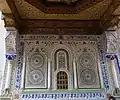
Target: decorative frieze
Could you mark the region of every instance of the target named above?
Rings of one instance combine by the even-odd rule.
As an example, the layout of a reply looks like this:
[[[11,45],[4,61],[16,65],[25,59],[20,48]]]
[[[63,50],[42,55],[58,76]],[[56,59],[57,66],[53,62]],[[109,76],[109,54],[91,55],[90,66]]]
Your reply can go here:
[[[22,94],[21,97],[22,100],[29,100],[27,99],[34,100],[59,100],[63,99],[78,100],[89,100],[87,99],[92,100],[107,100],[105,98],[105,94],[103,93],[44,93],[36,94],[32,93],[34,94]]]
[[[86,40],[90,41],[93,40],[91,41],[96,40],[98,39],[95,37],[102,37],[99,35],[88,35],[90,36],[84,35],[36,35],[38,34],[34,35],[30,34],[28,35],[20,35],[20,40],[79,40],[77,41]],[[70,43],[74,43],[74,41],[69,41]],[[40,29],[40,31],[41,31],[41,30]],[[101,40],[101,42],[102,42],[102,41]]]

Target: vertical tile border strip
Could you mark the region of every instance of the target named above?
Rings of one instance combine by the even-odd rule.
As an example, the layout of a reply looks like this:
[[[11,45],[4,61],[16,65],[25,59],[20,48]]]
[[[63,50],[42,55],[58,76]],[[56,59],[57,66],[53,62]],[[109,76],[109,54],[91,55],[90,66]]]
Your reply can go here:
[[[105,62],[105,58],[103,44],[102,43],[102,39],[101,38],[103,37],[99,36],[97,37],[98,49],[99,55],[100,63],[102,71],[102,75],[104,84],[104,88],[106,92],[110,89],[109,82],[108,74]]]
[[[15,86],[18,91],[20,89],[21,81],[21,75],[23,62],[23,54],[24,50],[23,52],[24,48],[24,42],[20,42],[20,48],[18,52],[18,63],[16,75],[16,85]]]

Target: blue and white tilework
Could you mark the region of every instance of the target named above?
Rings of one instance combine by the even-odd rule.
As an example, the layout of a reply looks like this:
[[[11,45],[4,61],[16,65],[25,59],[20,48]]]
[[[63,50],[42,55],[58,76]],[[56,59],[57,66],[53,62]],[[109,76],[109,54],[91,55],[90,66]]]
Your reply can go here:
[[[103,48],[102,41],[101,37],[98,37],[98,45],[99,55],[100,63],[102,71],[102,75],[104,84],[104,89],[105,87],[106,93],[110,88],[109,83],[108,74],[105,62],[105,54]]]
[[[115,54],[108,54],[107,52],[106,57],[107,58],[111,59],[109,60],[114,60],[115,58],[118,68],[120,74],[120,66],[118,56]]]
[[[24,44],[25,43],[21,42],[20,47],[19,53],[18,56],[18,65],[16,75],[16,86],[15,86],[18,91],[20,89],[21,81],[21,77],[22,67],[23,63],[22,65],[23,60],[23,56]]]
[[[15,60],[16,56],[16,53],[6,53],[6,59],[9,60]]]
[[[46,93],[36,94],[32,93],[34,94],[22,94],[21,97],[22,100],[56,100],[54,99],[61,100],[105,100],[105,96],[104,93]]]
[[[116,64],[115,68],[117,73],[117,78],[120,86],[120,65],[119,61],[118,56],[117,54],[107,53],[106,55],[106,59],[107,58],[111,60],[114,60],[115,62],[115,66]]]

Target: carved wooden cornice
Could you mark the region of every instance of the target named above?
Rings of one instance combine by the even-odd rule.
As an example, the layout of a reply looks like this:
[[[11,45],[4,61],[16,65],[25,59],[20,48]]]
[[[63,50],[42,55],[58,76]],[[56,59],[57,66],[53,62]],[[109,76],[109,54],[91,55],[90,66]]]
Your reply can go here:
[[[36,34],[41,33],[41,30],[44,30],[43,33],[54,34],[100,34],[101,32],[100,23],[99,23],[100,21],[99,20],[95,20],[91,21],[86,20],[82,21],[84,20],[24,20],[23,30],[21,29],[23,31],[27,31],[24,33],[29,32],[27,33],[32,33],[32,32]]]
[[[100,35],[102,33],[100,29],[97,28],[96,30],[91,29],[89,28],[90,29],[82,28],[23,28],[20,30],[20,34],[41,34],[46,35],[44,34],[49,35],[53,35],[51,34],[60,35],[94,35],[92,34],[96,35]]]
[[[41,19],[36,20],[38,19],[34,20],[21,20],[24,22],[23,27],[27,27],[25,26],[30,27],[39,27],[43,28],[41,27],[50,28],[55,28],[53,27],[58,28],[75,28],[86,27],[90,27],[90,28],[94,26],[99,27],[100,23],[99,24],[99,20],[60,20],[46,19],[42,20],[44,19],[39,20]]]

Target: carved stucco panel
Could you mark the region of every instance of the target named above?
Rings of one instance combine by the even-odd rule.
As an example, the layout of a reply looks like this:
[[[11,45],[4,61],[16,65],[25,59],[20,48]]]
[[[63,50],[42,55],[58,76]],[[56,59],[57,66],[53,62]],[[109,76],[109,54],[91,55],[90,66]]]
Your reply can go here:
[[[89,53],[90,53],[94,56],[96,55],[98,56],[94,59],[98,59],[100,56],[100,68],[101,66],[100,70],[102,71],[102,75],[101,77],[103,78],[104,86],[105,89],[109,89],[109,83],[106,83],[106,81],[109,81],[107,74],[106,68],[105,64],[102,63],[105,62],[103,58],[104,58],[104,54],[101,52],[103,49],[102,45],[103,47],[101,36],[72,36],[66,35],[62,37],[64,38],[60,38],[60,36],[54,35],[55,36],[50,35],[46,36],[38,35],[25,35],[27,36],[23,35],[25,36],[21,37],[21,41],[24,40],[27,45],[28,45],[30,46],[25,46],[26,50],[26,52],[27,52],[33,48],[33,49],[37,47],[39,47],[42,53],[46,55],[48,58],[52,59],[52,58],[54,54],[53,50],[54,51],[61,48],[67,49],[67,50],[72,53],[68,53],[71,55],[70,58],[70,66],[72,66],[72,60],[77,57],[77,50],[80,50],[79,45],[82,48],[84,48],[83,43],[84,41],[88,41],[87,44],[88,45],[92,44],[91,45],[91,47],[89,48],[85,47],[88,49]],[[72,67],[71,67],[70,71],[68,73],[72,74],[71,75],[70,77],[73,77],[73,72]],[[71,84],[71,88],[73,88],[73,84],[73,79],[71,79],[72,81],[70,82]],[[93,42],[90,41],[97,41],[98,44],[97,45]],[[54,67],[54,64],[52,60],[52,67]],[[98,49],[98,53],[95,54],[94,52],[96,52]],[[64,70],[65,69],[60,69],[56,71]],[[51,79],[55,78],[53,74],[53,78]],[[91,48],[92,46],[92,50]],[[96,51],[94,51],[95,49]],[[52,56],[51,54],[52,52]],[[93,48],[94,47],[96,48]],[[89,50],[90,49],[90,52]]]

